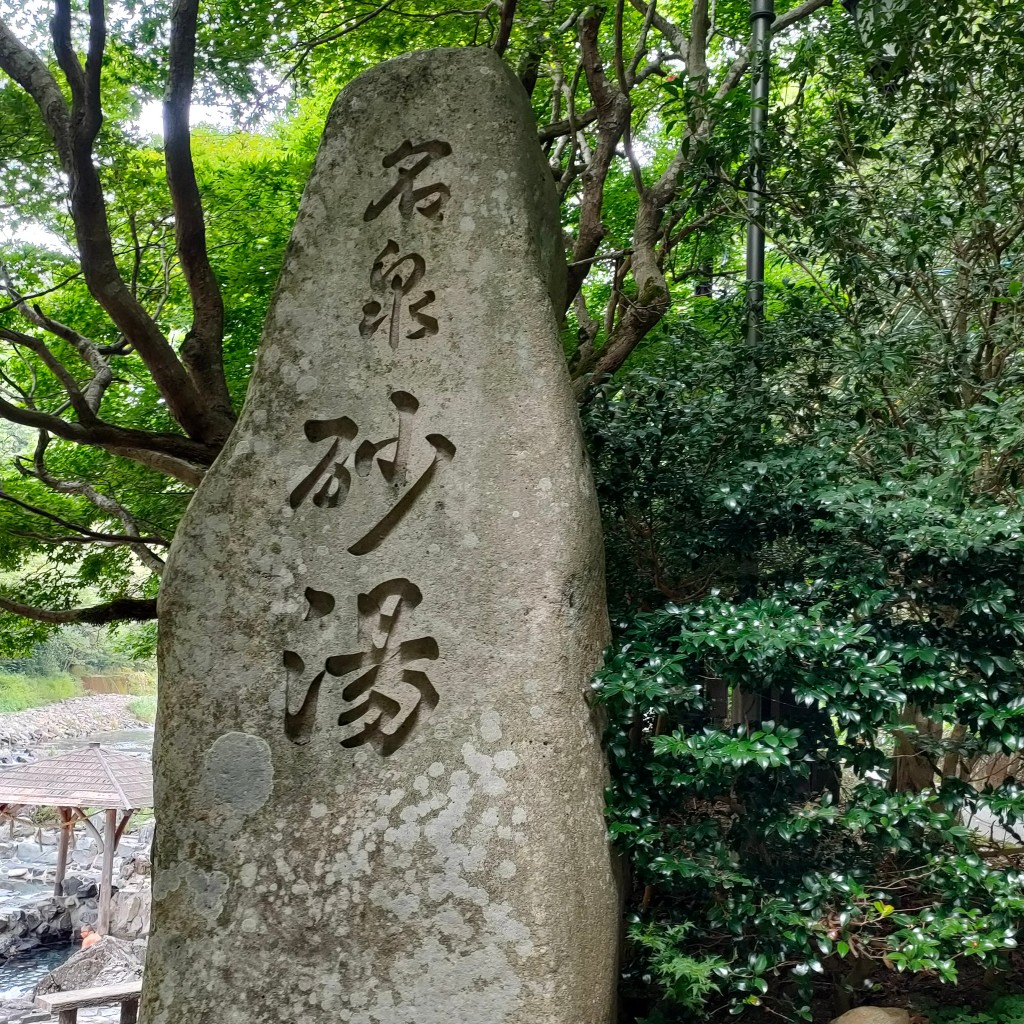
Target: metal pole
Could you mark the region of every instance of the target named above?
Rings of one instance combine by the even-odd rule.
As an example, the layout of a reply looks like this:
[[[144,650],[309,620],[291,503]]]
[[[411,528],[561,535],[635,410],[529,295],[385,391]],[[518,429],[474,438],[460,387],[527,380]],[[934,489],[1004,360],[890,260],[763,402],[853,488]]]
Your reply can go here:
[[[763,227],[764,194],[766,179],[763,150],[764,132],[768,109],[771,26],[775,19],[774,0],[751,0],[752,45],[751,49],[752,95],[750,155],[751,170],[747,203],[748,224],[747,229],[746,272],[747,297],[745,338],[751,357],[749,369],[752,377],[756,371],[763,332],[764,302],[765,237]],[[761,695],[744,693],[740,687],[735,687],[732,696],[732,723],[748,729],[763,718]]]
[[[765,126],[768,112],[771,27],[775,19],[774,0],[751,0],[752,50],[751,54],[752,82],[751,136],[750,151],[751,174],[747,203],[748,218],[746,271],[747,285],[747,309],[746,340],[751,349],[756,352],[761,346],[764,312],[765,237],[763,227],[764,197],[766,178],[763,148]]]

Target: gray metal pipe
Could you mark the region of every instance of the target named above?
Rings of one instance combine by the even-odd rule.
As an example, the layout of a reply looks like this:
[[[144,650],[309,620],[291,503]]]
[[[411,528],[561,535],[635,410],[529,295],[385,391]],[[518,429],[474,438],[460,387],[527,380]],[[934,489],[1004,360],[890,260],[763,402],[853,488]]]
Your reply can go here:
[[[761,345],[764,317],[765,238],[763,224],[766,175],[764,156],[764,131],[767,119],[769,95],[769,75],[771,40],[771,27],[775,19],[774,0],[751,0],[752,49],[751,53],[752,83],[751,135],[750,146],[750,177],[747,205],[748,224],[747,231],[746,269],[747,291],[746,339],[749,346],[756,351]]]

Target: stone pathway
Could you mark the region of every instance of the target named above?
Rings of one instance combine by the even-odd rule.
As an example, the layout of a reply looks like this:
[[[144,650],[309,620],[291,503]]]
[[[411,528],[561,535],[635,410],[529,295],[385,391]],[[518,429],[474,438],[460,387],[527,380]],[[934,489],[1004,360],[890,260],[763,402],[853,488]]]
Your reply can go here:
[[[129,710],[129,705],[139,698],[120,694],[92,694],[18,712],[0,714],[0,752],[30,750],[47,741],[88,735],[99,732],[108,732],[149,727]]]

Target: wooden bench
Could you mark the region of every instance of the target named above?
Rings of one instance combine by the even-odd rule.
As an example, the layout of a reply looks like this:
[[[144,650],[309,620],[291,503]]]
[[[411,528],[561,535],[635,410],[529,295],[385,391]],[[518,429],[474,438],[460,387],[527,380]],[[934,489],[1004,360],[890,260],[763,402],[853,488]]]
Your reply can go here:
[[[110,986],[53,993],[36,997],[35,1004],[40,1008],[59,1015],[59,1024],[76,1024],[78,1008],[106,1005],[120,1003],[120,1024],[136,1024],[142,984],[141,979],[133,982]]]

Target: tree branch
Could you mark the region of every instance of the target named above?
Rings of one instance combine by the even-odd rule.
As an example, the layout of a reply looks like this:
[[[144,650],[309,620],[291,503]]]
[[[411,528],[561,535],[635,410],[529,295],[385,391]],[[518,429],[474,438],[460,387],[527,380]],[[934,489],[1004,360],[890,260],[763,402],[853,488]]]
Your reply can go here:
[[[493,47],[499,56],[504,54],[509,44],[518,0],[503,0],[500,17],[498,34]]]
[[[0,307],[0,315],[16,309],[24,303],[49,295],[63,288],[74,280],[82,276],[82,271],[78,270],[64,278],[56,284],[44,289],[24,295],[19,295],[7,305]],[[0,262],[0,272],[5,272],[6,268]]]
[[[648,39],[651,26],[656,15],[656,0],[651,0],[644,18],[641,34],[637,41],[628,72],[628,79],[631,84],[636,83],[637,73],[641,63],[648,50]]]
[[[636,285],[636,299],[624,300],[623,312],[602,348],[576,366],[574,386],[578,398],[583,399],[592,384],[616,371],[644,337],[664,316],[670,307],[671,297],[662,266],[668,250],[710,218],[701,218],[666,240],[661,252],[657,246],[663,212],[677,196],[679,175],[686,167],[695,144],[706,138],[712,129],[712,118],[704,101],[708,86],[707,42],[710,31],[709,0],[694,0],[691,12],[691,30],[689,39],[641,0],[630,0],[666,38],[685,53],[687,76],[691,84],[690,117],[683,144],[656,183],[648,189],[641,190],[635,227],[631,269]],[[782,31],[830,4],[833,0],[806,0],[776,21],[776,31]],[[719,100],[738,85],[749,64],[749,55],[744,55],[730,66],[715,92]]]
[[[120,621],[147,621],[157,618],[156,598],[142,599],[120,598],[108,603],[84,608],[57,610],[43,609],[0,597],[0,610],[32,620],[53,624],[81,623],[90,624],[108,624]]]
[[[79,389],[76,382],[43,342],[17,332],[0,330],[0,334],[17,343],[23,344],[35,351],[62,383],[80,420],[87,423],[93,421],[99,411],[104,393],[113,381],[112,370],[94,342],[67,326],[46,316],[38,306],[30,306],[17,290],[6,265],[0,262],[0,285],[12,299],[12,306],[28,320],[69,344],[90,368],[94,375],[84,389]],[[39,345],[40,349],[33,347],[33,342]]]
[[[0,338],[26,348],[35,353],[59,381],[67,394],[71,406],[78,416],[80,422],[88,423],[95,418],[75,379],[60,360],[53,354],[42,340],[12,329],[0,327]]]
[[[70,0],[55,0],[55,12],[50,24],[55,54],[70,89],[72,100],[72,122],[81,121],[87,101],[85,75],[73,46],[71,36],[71,9]]]
[[[655,0],[648,4],[641,0],[630,0],[635,9],[645,17],[658,31],[671,47],[673,56],[680,60],[685,60],[689,47],[689,43],[686,36],[679,27],[655,10]]]
[[[86,425],[32,408],[22,408],[0,397],[0,416],[12,422],[46,431],[65,440],[101,448],[173,476],[192,486],[197,486],[203,475],[203,468],[213,463],[219,449],[176,434],[149,432],[120,427],[98,420]]]
[[[73,94],[70,112],[57,84],[44,63],[12,34],[6,24],[0,22],[0,67],[32,96],[56,145],[67,180],[80,263],[88,289],[144,361],[171,414],[191,438],[220,446],[226,438],[234,422],[197,389],[158,326],[133,296],[121,276],[113,252],[101,179],[92,158],[92,146],[102,121],[99,92],[105,35],[103,0],[89,0],[90,23],[89,48],[84,74],[70,44],[70,0],[59,0],[51,28],[55,49]]]
[[[106,533],[79,526],[40,507],[24,501],[0,488],[0,500],[10,503],[22,509],[72,531],[77,535],[73,538],[63,538],[81,542],[94,542],[103,543],[112,542],[125,544],[150,543],[168,543],[161,538],[133,536]]]
[[[603,9],[595,9],[587,12],[580,24],[580,41],[583,67],[589,90],[598,111],[598,141],[583,175],[583,188],[580,204],[579,226],[572,256],[573,265],[569,268],[566,301],[567,309],[581,288],[589,269],[583,262],[595,255],[605,233],[602,217],[605,182],[618,144],[628,127],[631,110],[629,98],[609,82],[601,58],[598,43],[600,25],[604,14]]]
[[[151,551],[149,545],[169,546],[169,541],[159,536],[142,537],[135,519],[121,503],[97,490],[86,482],[60,480],[50,473],[45,463],[45,453],[50,441],[49,435],[44,431],[40,431],[33,459],[34,471],[27,469],[20,460],[16,461],[17,468],[24,474],[33,475],[49,488],[58,493],[71,494],[83,497],[102,512],[120,521],[125,531],[125,536],[105,534],[97,539],[105,543],[127,543],[142,563],[156,573],[162,573],[164,560]],[[81,529],[72,524],[71,528],[81,533]]]
[[[773,23],[772,32],[776,34],[805,19],[823,7],[832,6],[834,0],[805,0],[805,2],[778,16]]]
[[[209,262],[203,210],[192,157],[189,118],[194,77],[196,34],[199,0],[173,0],[171,14],[168,81],[163,108],[165,167],[174,213],[174,224],[179,261],[190,293],[193,313],[192,327],[180,351],[182,360],[201,393],[215,408],[219,417],[230,423],[233,413],[223,367],[224,304],[219,283]]]
[[[4,21],[0,20],[0,68],[10,76],[34,100],[42,115],[45,124],[63,161],[68,158],[70,151],[70,112],[59,85],[45,64],[36,54],[17,39]]]
[[[574,125],[567,119],[560,120],[547,125],[538,130],[538,138],[541,143],[549,142],[556,138],[574,133],[574,131],[588,126],[598,120],[598,111],[596,107],[591,107],[582,113],[577,114]]]

